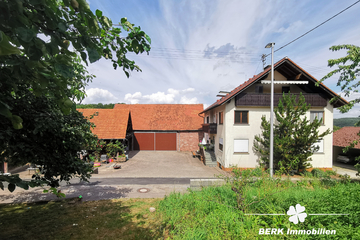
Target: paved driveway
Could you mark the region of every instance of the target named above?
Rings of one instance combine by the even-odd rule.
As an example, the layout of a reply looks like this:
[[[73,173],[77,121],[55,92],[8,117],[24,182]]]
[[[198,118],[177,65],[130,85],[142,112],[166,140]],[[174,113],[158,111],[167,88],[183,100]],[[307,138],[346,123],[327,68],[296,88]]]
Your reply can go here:
[[[160,151],[134,151],[129,153],[129,160],[126,162],[121,164],[122,168],[116,170],[112,168],[110,163],[99,168],[99,174],[94,174],[92,178],[102,177],[100,178],[109,177],[132,178],[136,177],[139,178],[214,178],[218,175],[227,173],[216,167],[207,167],[197,158],[193,158],[191,152]]]
[[[354,166],[350,164],[341,163],[337,162],[333,162],[333,170],[334,170],[339,174],[343,175],[347,174],[348,175],[353,179],[358,179],[359,181],[360,177],[358,176],[355,175],[358,173],[358,172]]]

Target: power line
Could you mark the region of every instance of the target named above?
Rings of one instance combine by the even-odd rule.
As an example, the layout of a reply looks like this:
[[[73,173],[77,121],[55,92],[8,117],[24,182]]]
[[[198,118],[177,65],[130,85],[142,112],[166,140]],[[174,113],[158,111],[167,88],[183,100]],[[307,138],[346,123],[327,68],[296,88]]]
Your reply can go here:
[[[360,2],[360,0],[357,1],[351,5],[341,11],[325,21],[308,31],[295,39],[279,48],[280,49],[277,49],[273,52],[276,52],[287,46],[301,38],[311,32],[327,22],[334,18],[342,13],[355,5]],[[267,54],[266,57],[270,55],[271,54]]]

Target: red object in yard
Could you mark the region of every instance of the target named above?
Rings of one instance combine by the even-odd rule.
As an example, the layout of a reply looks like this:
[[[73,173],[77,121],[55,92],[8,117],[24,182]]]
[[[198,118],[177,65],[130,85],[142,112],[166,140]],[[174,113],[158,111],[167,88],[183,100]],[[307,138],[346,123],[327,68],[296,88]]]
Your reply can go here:
[[[114,162],[114,159],[109,159],[109,162]]]

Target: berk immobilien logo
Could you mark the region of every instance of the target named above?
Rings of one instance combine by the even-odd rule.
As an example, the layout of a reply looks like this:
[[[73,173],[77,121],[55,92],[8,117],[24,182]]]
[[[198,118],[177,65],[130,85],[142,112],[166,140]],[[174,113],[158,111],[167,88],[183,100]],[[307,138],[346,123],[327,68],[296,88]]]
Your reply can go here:
[[[297,230],[289,228],[284,233],[284,228],[278,229],[280,228],[260,228],[259,230],[259,234],[262,235],[285,235],[283,234],[292,235],[334,235],[336,234],[336,230],[328,230],[324,228],[313,229],[309,229]],[[290,216],[288,220],[294,224],[301,222],[301,223],[305,221],[306,217],[313,215],[350,215],[348,214],[317,214],[319,213],[307,214],[305,211],[305,207],[300,205],[301,204],[296,204],[294,208],[294,206],[290,206],[288,212],[287,210],[287,215]],[[247,215],[286,215],[284,214],[260,214],[255,213],[251,214],[244,214]]]

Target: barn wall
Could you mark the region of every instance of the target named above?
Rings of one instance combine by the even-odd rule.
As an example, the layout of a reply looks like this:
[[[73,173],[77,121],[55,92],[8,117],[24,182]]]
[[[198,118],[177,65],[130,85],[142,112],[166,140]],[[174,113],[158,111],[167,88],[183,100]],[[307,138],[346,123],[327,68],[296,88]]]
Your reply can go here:
[[[178,150],[181,151],[194,151],[198,150],[199,147],[198,146],[199,142],[201,141],[203,137],[203,133],[201,132],[179,132],[178,135],[178,146],[179,146]]]

